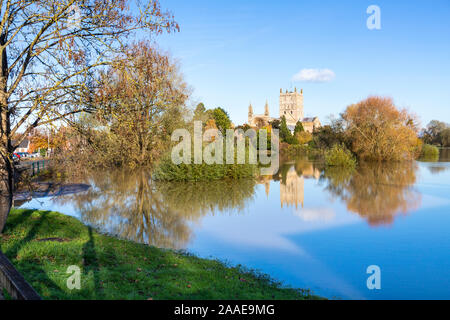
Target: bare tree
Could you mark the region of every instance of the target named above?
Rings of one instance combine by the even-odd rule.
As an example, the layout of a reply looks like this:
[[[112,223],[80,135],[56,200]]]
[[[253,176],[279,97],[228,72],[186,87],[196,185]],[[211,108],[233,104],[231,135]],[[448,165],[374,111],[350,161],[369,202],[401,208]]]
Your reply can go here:
[[[12,155],[15,148],[35,127],[60,121],[93,107],[89,103],[89,97],[95,89],[95,72],[111,62],[124,48],[128,39],[142,30],[148,32],[138,34],[151,36],[167,31],[176,31],[178,26],[170,14],[161,10],[158,0],[131,1],[123,0],[1,0],[0,11],[1,15],[0,28],[0,195],[0,233],[3,228],[11,206],[13,190],[13,168]],[[19,137],[13,143],[12,136]]]

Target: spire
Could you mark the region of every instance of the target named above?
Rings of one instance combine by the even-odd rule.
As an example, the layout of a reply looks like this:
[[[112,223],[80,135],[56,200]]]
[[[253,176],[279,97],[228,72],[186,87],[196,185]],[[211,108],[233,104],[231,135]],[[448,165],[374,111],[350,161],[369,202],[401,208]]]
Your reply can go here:
[[[297,92],[297,88],[295,86],[295,92]]]
[[[303,89],[301,89],[301,94],[303,94]]]
[[[253,115],[253,110],[252,105],[250,102],[249,109],[249,113],[248,111],[249,115]]]
[[[264,116],[265,114],[265,116],[269,116],[269,108],[267,100],[266,99],[265,110]]]
[[[280,88],[280,95],[282,92],[282,88]]]

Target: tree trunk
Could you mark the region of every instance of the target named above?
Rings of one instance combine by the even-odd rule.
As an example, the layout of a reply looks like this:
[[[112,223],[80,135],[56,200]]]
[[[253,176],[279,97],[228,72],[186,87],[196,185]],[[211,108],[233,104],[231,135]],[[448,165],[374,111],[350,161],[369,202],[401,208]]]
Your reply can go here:
[[[12,205],[13,193],[13,169],[11,161],[6,157],[4,155],[4,151],[2,149],[0,159],[0,234],[1,234],[6,223],[6,221]],[[0,148],[3,149],[3,146]]]
[[[6,48],[2,46],[6,43],[6,37],[3,33],[0,37],[0,44],[2,47],[0,63],[0,234],[1,234],[6,223],[7,218],[12,205],[13,193],[14,192],[13,187],[14,187],[13,180],[14,166],[12,157],[13,151],[11,143],[10,114],[8,102],[7,88],[8,74],[8,65]]]

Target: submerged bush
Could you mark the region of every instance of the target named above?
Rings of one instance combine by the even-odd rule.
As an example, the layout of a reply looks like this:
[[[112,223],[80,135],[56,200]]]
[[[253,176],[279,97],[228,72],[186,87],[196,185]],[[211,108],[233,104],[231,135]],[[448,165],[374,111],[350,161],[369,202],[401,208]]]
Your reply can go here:
[[[210,180],[233,179],[251,178],[255,176],[257,170],[257,165],[251,164],[212,164],[210,165],[205,163],[199,164],[186,164],[182,163],[177,165],[173,163],[170,157],[168,157],[163,159],[153,173],[153,179],[161,181],[197,181]]]
[[[415,159],[420,153],[421,140],[417,137],[418,129],[417,119],[414,114],[409,113],[406,109],[401,109],[396,106],[391,98],[372,96],[356,104],[348,106],[342,116],[345,126],[346,145],[350,147],[352,152],[362,160],[387,161],[398,161]]]
[[[329,150],[325,154],[325,162],[327,166],[345,167],[350,168],[354,168],[356,165],[356,160],[353,154],[342,144],[336,144]]]
[[[423,144],[421,154],[421,158],[430,159],[437,159],[439,156],[439,149],[435,146],[427,144]]]

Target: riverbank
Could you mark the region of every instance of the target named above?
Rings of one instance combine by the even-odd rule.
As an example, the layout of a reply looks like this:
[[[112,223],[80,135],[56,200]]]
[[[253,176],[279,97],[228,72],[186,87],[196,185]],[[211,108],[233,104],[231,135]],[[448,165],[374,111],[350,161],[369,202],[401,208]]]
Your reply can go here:
[[[0,248],[8,257],[17,269],[44,299],[269,299],[315,299],[308,290],[287,288],[265,275],[239,267],[230,267],[219,261],[202,259],[185,253],[162,249],[119,239],[99,233],[74,218],[55,212],[33,210],[13,209],[10,214],[3,235],[0,235]],[[65,272],[71,264],[81,268],[81,288],[72,290],[67,289],[67,280],[70,275]]]

